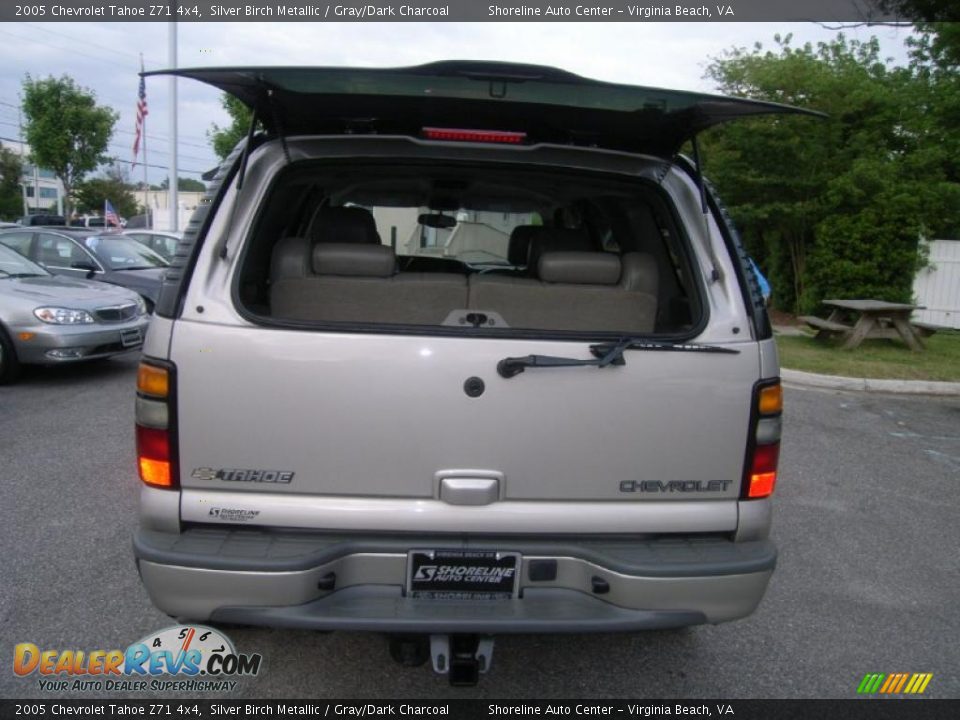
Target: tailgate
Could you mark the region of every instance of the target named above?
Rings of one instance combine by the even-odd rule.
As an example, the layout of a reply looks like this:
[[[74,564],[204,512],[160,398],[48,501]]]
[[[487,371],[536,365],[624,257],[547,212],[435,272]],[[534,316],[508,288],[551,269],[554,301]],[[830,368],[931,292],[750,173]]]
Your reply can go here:
[[[497,375],[496,363],[504,357],[539,353],[589,358],[586,343],[326,333],[222,326],[183,321],[176,325],[171,358],[189,371],[178,374],[180,481],[185,490],[317,497],[438,499],[444,478],[494,478],[496,501],[592,501],[632,503],[732,500],[738,498],[750,415],[751,391],[760,370],[755,343],[741,343],[737,354],[718,354],[627,350],[621,367],[532,368],[509,380]],[[479,397],[469,397],[464,384],[473,377],[483,381],[484,391]]]

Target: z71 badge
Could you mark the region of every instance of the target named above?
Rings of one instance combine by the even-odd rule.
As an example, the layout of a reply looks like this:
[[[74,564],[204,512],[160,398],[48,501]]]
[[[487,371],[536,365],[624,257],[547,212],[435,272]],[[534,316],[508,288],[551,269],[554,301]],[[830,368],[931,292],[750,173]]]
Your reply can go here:
[[[290,484],[295,475],[293,471],[223,468],[219,469],[207,468],[195,468],[190,475],[195,479],[202,480],[219,480],[237,482],[281,483]]]

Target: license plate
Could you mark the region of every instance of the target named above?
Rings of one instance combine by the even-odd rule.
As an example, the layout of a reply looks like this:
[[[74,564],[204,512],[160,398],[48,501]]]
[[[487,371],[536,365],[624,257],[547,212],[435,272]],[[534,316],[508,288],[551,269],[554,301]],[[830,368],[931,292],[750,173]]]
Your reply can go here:
[[[121,343],[123,347],[133,347],[141,345],[143,341],[140,329],[133,329],[131,330],[123,331],[121,334]]]
[[[407,582],[407,593],[409,597],[436,599],[509,599],[517,597],[519,590],[520,554],[513,552],[458,550],[412,550],[408,555]]]

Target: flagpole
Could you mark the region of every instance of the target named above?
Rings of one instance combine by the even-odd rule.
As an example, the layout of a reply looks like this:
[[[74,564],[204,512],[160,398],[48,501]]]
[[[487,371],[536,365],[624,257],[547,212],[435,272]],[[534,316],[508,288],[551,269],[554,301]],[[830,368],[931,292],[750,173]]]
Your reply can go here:
[[[146,122],[144,118],[143,127],[143,135],[142,139],[143,145],[143,163],[144,185],[144,208],[146,216],[145,221],[148,228],[153,228],[152,219],[150,213],[148,201],[148,195],[149,189],[147,163],[146,130]]]
[[[148,178],[147,155],[146,118],[144,115],[142,122],[143,163],[144,187],[144,201],[145,223],[147,228],[152,228],[153,224],[150,211],[148,199],[149,185]],[[140,60],[141,72],[144,72],[143,57],[142,53],[140,53]]]

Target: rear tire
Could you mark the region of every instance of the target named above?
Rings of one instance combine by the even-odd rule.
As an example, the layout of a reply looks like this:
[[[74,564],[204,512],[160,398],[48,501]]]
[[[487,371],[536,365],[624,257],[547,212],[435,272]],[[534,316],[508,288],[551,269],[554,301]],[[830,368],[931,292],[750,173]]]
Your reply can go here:
[[[0,326],[0,385],[14,382],[18,376],[20,371],[20,364],[14,347],[12,342],[4,329]]]

